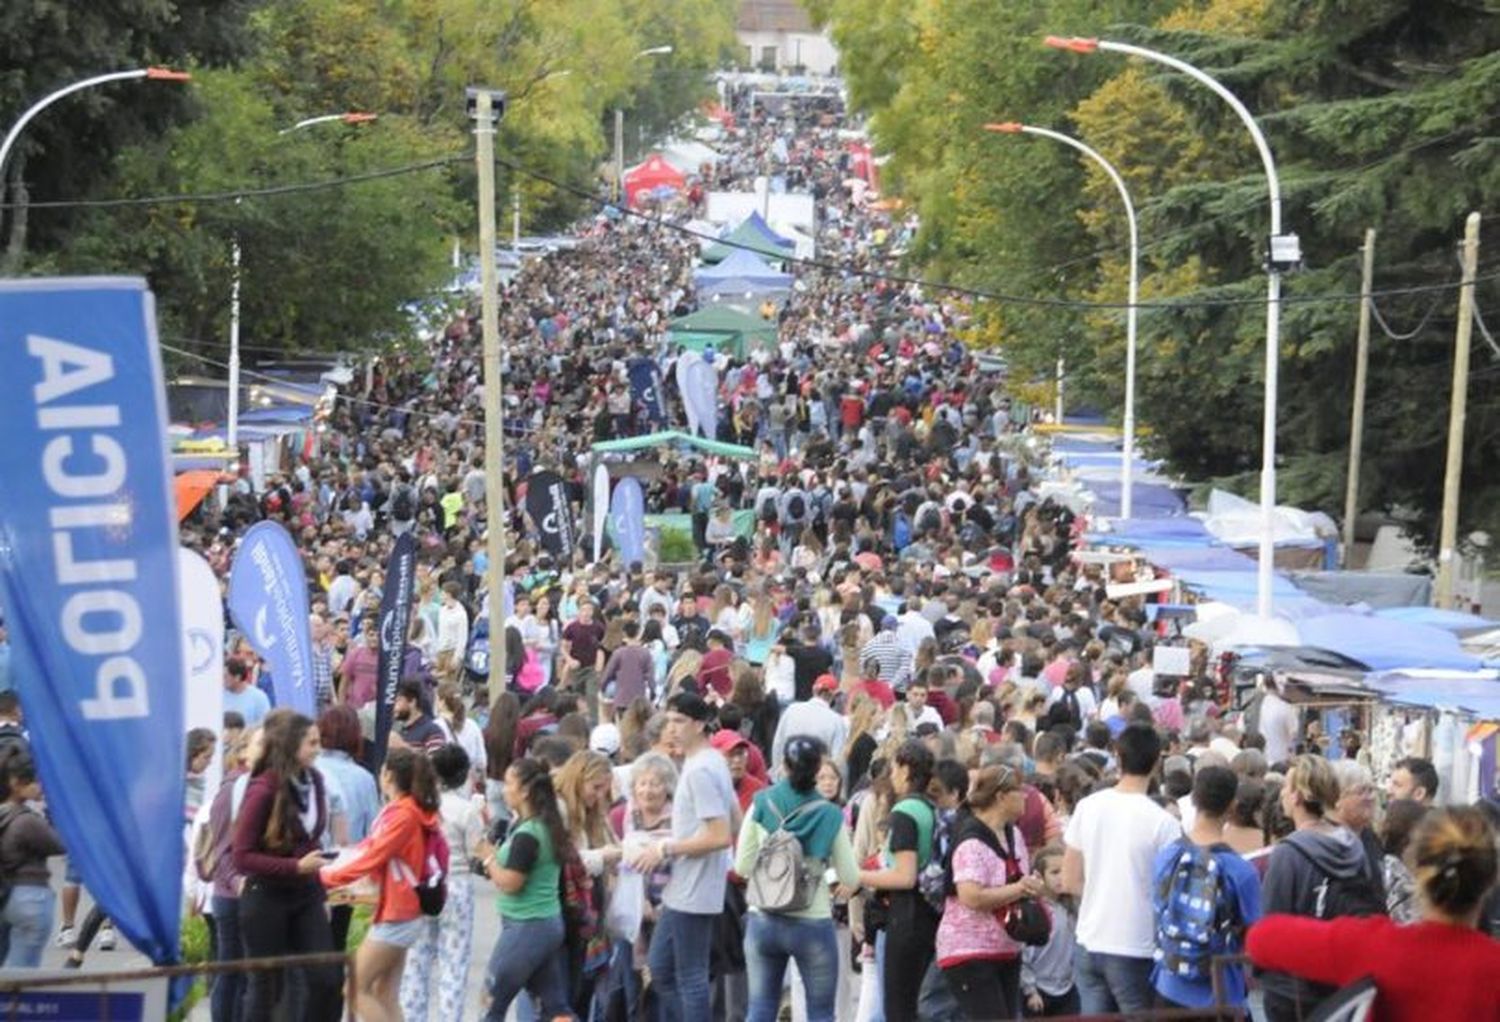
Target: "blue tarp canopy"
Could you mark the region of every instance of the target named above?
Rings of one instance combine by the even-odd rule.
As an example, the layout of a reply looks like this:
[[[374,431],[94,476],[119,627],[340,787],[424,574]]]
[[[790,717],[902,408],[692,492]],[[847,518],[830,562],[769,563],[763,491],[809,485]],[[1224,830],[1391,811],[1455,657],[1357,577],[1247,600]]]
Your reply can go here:
[[[1181,493],[1169,486],[1136,482],[1133,486],[1133,514],[1149,520],[1154,520],[1184,516],[1187,510],[1187,502]],[[1093,508],[1096,513],[1105,517],[1111,517],[1120,513],[1123,487],[1119,481],[1107,479],[1088,479],[1079,481],[1095,496]]]
[[[1472,614],[1461,611],[1423,606],[1410,606],[1375,610],[1376,616],[1390,620],[1422,625],[1455,633],[1477,632],[1500,627],[1500,623]]]
[[[702,267],[694,272],[694,281],[698,288],[727,281],[742,280],[752,284],[783,289],[790,289],[793,279],[791,274],[777,271],[758,255],[748,250],[740,249],[733,252],[716,265]]]
[[[1297,622],[1299,636],[1304,644],[1332,650],[1367,664],[1372,670],[1429,669],[1472,671],[1482,668],[1481,660],[1463,651],[1456,636],[1452,632],[1375,615],[1336,612],[1302,619]]]
[[[1465,710],[1482,719],[1500,720],[1500,679],[1492,676],[1425,674],[1395,671],[1367,676],[1364,683],[1393,703],[1436,709],[1440,708]]]

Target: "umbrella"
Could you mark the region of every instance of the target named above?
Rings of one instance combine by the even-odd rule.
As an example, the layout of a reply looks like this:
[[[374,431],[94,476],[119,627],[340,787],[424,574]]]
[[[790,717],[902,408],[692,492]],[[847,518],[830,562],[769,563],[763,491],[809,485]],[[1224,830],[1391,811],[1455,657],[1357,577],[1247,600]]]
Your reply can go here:
[[[870,551],[866,551],[855,555],[853,560],[863,568],[873,571],[881,569],[883,565],[882,557],[875,553]]]

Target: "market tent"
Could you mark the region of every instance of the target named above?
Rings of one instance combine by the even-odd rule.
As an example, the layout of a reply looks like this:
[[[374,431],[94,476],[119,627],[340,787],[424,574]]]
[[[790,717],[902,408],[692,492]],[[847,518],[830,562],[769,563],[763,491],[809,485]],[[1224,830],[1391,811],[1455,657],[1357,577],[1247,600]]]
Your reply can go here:
[[[677,445],[692,447],[719,456],[752,461],[759,456],[753,448],[708,439],[676,430],[668,430],[655,433],[600,442],[593,445],[591,449],[594,454],[626,453],[644,449]]]
[[[1297,630],[1302,643],[1341,653],[1367,664],[1374,670],[1427,669],[1460,670],[1478,670],[1481,666],[1480,659],[1464,652],[1455,634],[1438,628],[1372,615],[1343,612],[1336,612],[1307,618],[1297,622]]]
[[[177,518],[180,522],[193,512],[207,495],[220,481],[222,473],[216,470],[195,469],[179,473],[175,477],[174,484]]]
[[[757,211],[752,213],[719,242],[709,247],[703,254],[702,258],[705,263],[716,264],[726,259],[737,250],[747,250],[773,260],[783,260],[793,256],[796,243],[775,233]]]
[[[669,325],[668,341],[689,350],[702,351],[707,345],[737,357],[743,357],[751,347],[773,347],[778,341],[777,326],[758,316],[721,306],[712,306],[673,321]]]
[[[673,140],[666,143],[663,147],[661,154],[664,159],[685,174],[697,174],[704,165],[716,165],[720,159],[719,152],[702,143],[694,140]]]
[[[623,179],[625,198],[628,206],[635,206],[639,196],[659,188],[668,188],[678,191],[684,190],[686,183],[683,173],[657,153],[653,153],[641,164],[625,172]]]
[[[699,288],[710,287],[727,282],[743,281],[758,288],[773,290],[785,290],[790,288],[793,280],[792,275],[775,270],[759,256],[747,250],[737,249],[717,264],[700,268],[694,272],[694,282]]]

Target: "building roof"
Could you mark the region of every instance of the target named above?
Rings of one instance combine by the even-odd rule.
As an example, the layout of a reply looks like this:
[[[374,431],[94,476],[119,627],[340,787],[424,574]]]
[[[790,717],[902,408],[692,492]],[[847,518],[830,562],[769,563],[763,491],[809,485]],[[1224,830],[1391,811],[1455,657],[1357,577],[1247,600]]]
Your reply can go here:
[[[783,32],[814,32],[808,13],[798,0],[740,0],[737,26],[740,31]]]

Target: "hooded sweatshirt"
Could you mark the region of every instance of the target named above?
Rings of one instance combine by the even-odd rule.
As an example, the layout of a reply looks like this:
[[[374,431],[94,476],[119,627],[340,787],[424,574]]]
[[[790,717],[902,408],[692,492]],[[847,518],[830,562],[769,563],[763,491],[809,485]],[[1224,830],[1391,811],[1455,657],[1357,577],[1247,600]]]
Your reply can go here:
[[[1325,878],[1353,878],[1365,871],[1365,852],[1359,839],[1347,828],[1336,827],[1331,829],[1311,828],[1296,831],[1274,847],[1262,886],[1262,915],[1287,914],[1316,918],[1320,890]],[[1261,978],[1265,990],[1289,997],[1301,997],[1304,1004],[1313,1006],[1333,989],[1310,984],[1283,973],[1268,972]]]
[[[422,913],[417,891],[422,872],[428,830],[439,825],[439,813],[422,809],[411,796],[404,796],[388,804],[377,817],[368,836],[354,847],[350,856],[339,863],[321,868],[321,878],[325,887],[334,888],[346,886],[368,875],[374,875],[380,889],[374,922],[405,922],[419,917]]]

